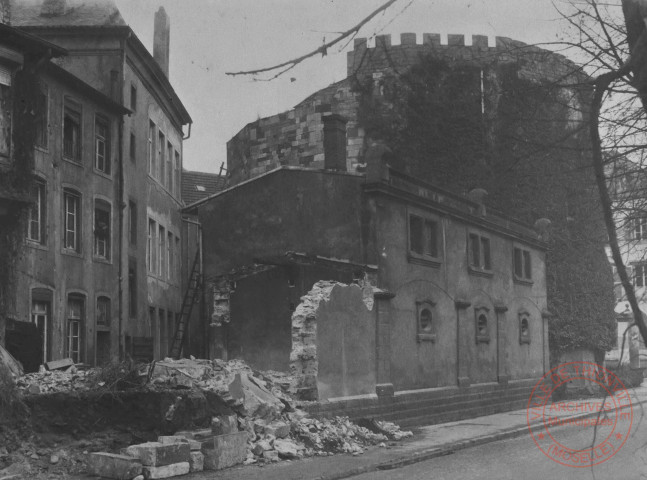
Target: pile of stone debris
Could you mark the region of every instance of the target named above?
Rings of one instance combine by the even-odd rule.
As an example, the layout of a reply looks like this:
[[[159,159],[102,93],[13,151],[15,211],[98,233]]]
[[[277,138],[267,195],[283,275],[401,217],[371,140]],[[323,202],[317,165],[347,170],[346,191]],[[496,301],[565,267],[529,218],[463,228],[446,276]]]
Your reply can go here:
[[[323,456],[341,453],[360,455],[370,445],[386,446],[387,442],[407,438],[413,433],[400,430],[395,424],[370,420],[355,423],[344,417],[325,419],[312,418],[302,408],[304,404],[294,400],[295,383],[289,374],[278,372],[257,372],[241,361],[203,360],[194,358],[175,360],[169,358],[146,365],[140,365],[136,373],[141,380],[141,388],[154,389],[194,389],[215,392],[236,415],[213,418],[211,431],[175,433],[174,442],[191,443],[190,454],[185,454],[186,447],[179,447],[186,458],[181,467],[162,465],[147,465],[141,462],[129,470],[133,459],[106,460],[111,454],[95,454],[97,465],[107,462],[112,469],[120,460],[127,472],[159,466],[176,472],[193,471],[200,465],[198,451],[204,455],[207,468],[230,463],[208,460],[215,441],[231,445],[231,441],[218,440],[219,435],[244,437],[244,452],[237,451],[228,456],[246,464],[260,464],[317,455]],[[95,380],[100,377],[98,369],[80,370],[67,367],[65,372],[44,370],[18,378],[17,385],[26,394],[108,388]],[[165,444],[169,439],[161,436],[158,443]],[[153,444],[152,449],[170,449]],[[131,448],[129,455],[138,459]],[[90,462],[90,471],[97,471]],[[100,466],[104,471],[108,467]]]

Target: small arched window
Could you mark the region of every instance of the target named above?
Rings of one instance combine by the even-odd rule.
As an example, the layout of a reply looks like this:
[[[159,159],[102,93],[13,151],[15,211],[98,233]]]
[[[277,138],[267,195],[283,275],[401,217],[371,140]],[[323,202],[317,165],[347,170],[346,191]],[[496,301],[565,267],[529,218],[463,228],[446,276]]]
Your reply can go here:
[[[476,343],[489,343],[490,339],[489,326],[489,309],[485,307],[475,308],[475,331]]]
[[[524,310],[519,312],[519,340],[520,344],[529,344],[531,340],[530,331],[530,316],[528,312]]]
[[[417,302],[417,338],[419,342],[426,341],[435,342],[436,338],[436,324],[437,320],[435,317],[435,303],[429,300]]]

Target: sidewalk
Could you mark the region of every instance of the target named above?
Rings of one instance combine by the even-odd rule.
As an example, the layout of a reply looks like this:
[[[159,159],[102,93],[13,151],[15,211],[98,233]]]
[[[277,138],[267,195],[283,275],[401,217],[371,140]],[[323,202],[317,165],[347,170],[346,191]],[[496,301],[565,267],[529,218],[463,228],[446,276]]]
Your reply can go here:
[[[311,458],[295,461],[284,461],[262,467],[253,465],[236,467],[220,471],[210,471],[193,474],[183,477],[191,480],[206,479],[249,480],[299,480],[303,479],[316,480],[335,480],[373,471],[391,469],[441,456],[464,448],[528,434],[526,409],[514,411],[447,423],[421,427],[414,432],[414,438],[404,442],[391,442],[391,446],[384,448],[375,447],[358,456],[344,455]],[[647,385],[630,390],[635,417],[641,414],[635,408],[647,402]],[[596,416],[598,412],[571,413],[566,409],[562,409],[558,415],[564,418],[580,418]],[[577,401],[561,402],[556,405],[594,402],[596,397]]]

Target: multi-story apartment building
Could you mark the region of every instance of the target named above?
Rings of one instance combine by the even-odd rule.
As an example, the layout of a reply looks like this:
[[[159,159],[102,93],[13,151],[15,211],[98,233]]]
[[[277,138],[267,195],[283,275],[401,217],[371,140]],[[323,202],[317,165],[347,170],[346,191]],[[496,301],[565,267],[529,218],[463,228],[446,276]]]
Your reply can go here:
[[[21,0],[12,5],[12,25],[68,50],[66,58],[50,69],[51,74],[43,85],[42,96],[48,107],[43,124],[41,145],[36,146],[36,171],[35,202],[26,235],[29,252],[24,261],[20,285],[25,294],[18,309],[18,320],[35,322],[43,326],[43,360],[70,357],[77,362],[98,363],[127,355],[151,359],[167,356],[181,303],[181,185],[183,126],[191,124],[191,118],[168,80],[170,22],[163,9],[156,14],[154,52],[150,54],[110,1],[100,2]]]

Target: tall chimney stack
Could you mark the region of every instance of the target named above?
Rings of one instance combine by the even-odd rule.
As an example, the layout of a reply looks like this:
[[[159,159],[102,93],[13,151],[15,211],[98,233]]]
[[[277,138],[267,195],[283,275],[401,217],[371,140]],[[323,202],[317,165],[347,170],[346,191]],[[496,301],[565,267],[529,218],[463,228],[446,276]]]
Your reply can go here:
[[[170,20],[163,7],[160,7],[155,15],[154,26],[154,34],[153,57],[167,77],[169,77],[169,62],[170,40]]]
[[[324,168],[332,170],[343,171],[347,171],[346,158],[346,125],[347,121],[341,115],[335,114],[322,117],[324,128],[323,136],[324,150]]]

